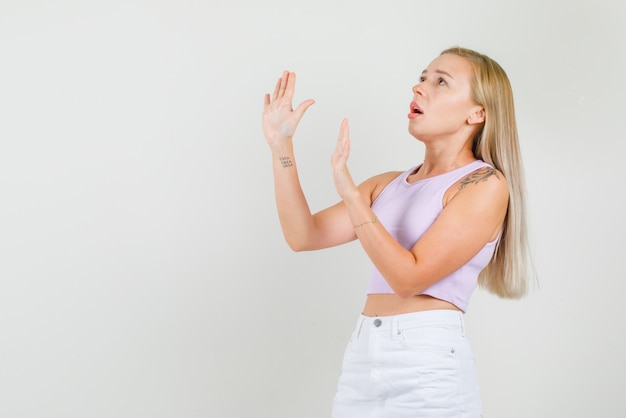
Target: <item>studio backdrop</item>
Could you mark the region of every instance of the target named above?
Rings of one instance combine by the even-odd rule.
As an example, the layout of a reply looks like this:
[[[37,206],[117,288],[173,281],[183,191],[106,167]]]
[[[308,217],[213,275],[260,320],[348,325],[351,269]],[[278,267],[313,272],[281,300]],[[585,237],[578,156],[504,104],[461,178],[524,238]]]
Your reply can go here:
[[[319,252],[294,254],[284,242],[275,212],[270,154],[261,131],[262,100],[285,68],[299,75],[295,100],[316,99],[301,123],[294,142],[301,180],[313,211],[337,202],[329,162],[343,117],[350,121],[352,144],[349,166],[357,183],[383,171],[406,169],[423,161],[423,145],[408,134],[406,114],[419,73],[444,49],[457,44],[483,52],[502,64],[512,83],[528,189],[530,237],[538,281],[525,299],[505,302],[479,289],[469,304],[466,321],[477,364],[486,418],[617,417],[626,409],[626,373],[623,301],[626,290],[626,206],[624,202],[626,5],[618,0],[581,1],[413,0],[376,1],[130,0],[1,0],[0,17],[0,416],[8,418],[193,418],[320,418],[329,416],[345,344],[365,298],[369,262],[357,242]]]

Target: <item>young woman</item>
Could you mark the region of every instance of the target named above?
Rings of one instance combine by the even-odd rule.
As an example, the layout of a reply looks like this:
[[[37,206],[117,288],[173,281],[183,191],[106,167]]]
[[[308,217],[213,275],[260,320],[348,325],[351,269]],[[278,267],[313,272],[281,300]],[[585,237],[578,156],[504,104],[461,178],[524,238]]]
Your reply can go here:
[[[357,186],[352,179],[346,164],[350,148],[348,124],[344,119],[331,161],[335,186],[341,200],[336,204],[315,214],[311,213],[299,182],[293,150],[292,137],[301,118],[314,101],[309,99],[292,109],[296,75],[285,71],[271,96],[266,94],[263,116],[263,131],[272,153],[277,207],[283,233],[290,247],[296,251],[323,249],[357,239],[373,263],[366,302],[346,350],[333,411],[333,418],[399,417],[480,417],[482,413],[473,355],[466,339],[462,314],[466,311],[471,294],[478,283],[501,297],[514,298],[524,295],[529,272],[524,206],[524,184],[511,87],[505,72],[494,60],[471,50],[456,47],[444,51],[425,68],[414,88],[408,115],[408,128],[411,135],[426,144],[423,163],[402,172],[389,172],[374,176]]]

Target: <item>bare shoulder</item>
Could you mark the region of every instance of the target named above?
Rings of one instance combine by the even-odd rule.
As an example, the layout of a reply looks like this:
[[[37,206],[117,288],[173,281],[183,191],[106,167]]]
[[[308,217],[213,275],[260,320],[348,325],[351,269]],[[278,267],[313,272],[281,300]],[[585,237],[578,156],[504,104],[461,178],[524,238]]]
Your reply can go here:
[[[487,166],[474,171],[466,175],[451,187],[447,190],[444,200],[447,203],[456,197],[464,196],[469,199],[483,199],[504,201],[508,201],[509,194],[507,181],[503,174],[498,170],[492,167]]]
[[[458,185],[459,191],[470,185],[477,185],[488,182],[491,179],[491,185],[495,187],[500,186],[507,187],[506,180],[502,173],[498,170],[494,168],[486,166],[488,167],[483,167],[468,174],[468,175],[461,179]]]
[[[362,194],[368,196],[371,202],[373,202],[387,185],[401,174],[404,172],[402,171],[390,171],[376,175],[369,178],[359,185],[359,190],[360,188]]]

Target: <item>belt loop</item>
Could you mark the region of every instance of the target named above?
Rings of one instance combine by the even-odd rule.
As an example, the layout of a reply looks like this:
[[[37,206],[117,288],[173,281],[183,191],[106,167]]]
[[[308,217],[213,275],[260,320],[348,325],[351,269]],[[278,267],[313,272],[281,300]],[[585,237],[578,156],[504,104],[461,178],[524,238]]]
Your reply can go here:
[[[392,321],[391,332],[392,333],[391,338],[392,340],[396,340],[398,337],[400,332],[399,329],[399,321],[398,317],[393,316],[391,320]]]
[[[359,339],[362,329],[364,323],[366,319],[362,314],[359,318],[356,335],[356,339]]]
[[[465,330],[465,325],[464,321],[463,314],[459,312],[459,317],[460,319],[461,331],[464,338],[466,333]]]

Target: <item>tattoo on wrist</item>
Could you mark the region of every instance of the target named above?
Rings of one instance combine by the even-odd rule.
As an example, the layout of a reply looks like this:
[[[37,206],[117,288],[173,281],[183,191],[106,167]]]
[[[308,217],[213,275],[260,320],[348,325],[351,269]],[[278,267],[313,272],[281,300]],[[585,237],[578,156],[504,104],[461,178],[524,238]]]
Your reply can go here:
[[[462,180],[459,186],[459,190],[461,190],[470,184],[477,184],[481,182],[487,181],[491,176],[495,176],[498,180],[499,178],[498,174],[495,169],[488,167],[475,171]]]
[[[293,167],[293,163],[290,157],[286,156],[287,157],[279,157],[280,162],[283,168]]]

